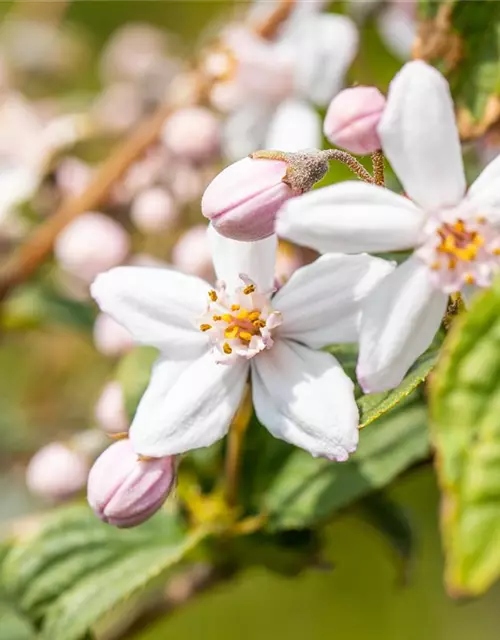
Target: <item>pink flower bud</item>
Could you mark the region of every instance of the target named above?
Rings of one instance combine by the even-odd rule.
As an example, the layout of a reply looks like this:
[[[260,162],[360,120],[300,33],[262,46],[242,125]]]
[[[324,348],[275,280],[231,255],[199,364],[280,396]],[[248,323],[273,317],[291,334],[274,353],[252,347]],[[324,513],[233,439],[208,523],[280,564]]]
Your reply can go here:
[[[131,208],[130,216],[137,229],[146,234],[160,232],[171,228],[175,223],[178,217],[178,211],[173,198],[166,190],[160,187],[152,187],[142,192],[135,198]]]
[[[162,132],[162,139],[167,149],[179,157],[196,162],[207,161],[217,154],[220,144],[220,121],[210,110],[204,107],[193,106],[180,109],[167,119]]]
[[[221,235],[243,241],[252,241],[264,238],[272,234],[274,230],[274,223],[277,212],[286,200],[296,195],[290,186],[283,182],[288,166],[286,162],[279,160],[245,158],[227,167],[209,184],[203,196],[201,206],[203,215],[211,221],[214,227]]]
[[[126,433],[129,427],[129,420],[125,408],[123,390],[121,386],[118,382],[114,381],[108,383],[104,388],[95,407],[95,417],[98,424],[101,429],[110,435],[114,435]]]
[[[207,236],[207,227],[204,225],[197,225],[187,230],[179,239],[173,248],[171,257],[173,265],[178,269],[186,273],[197,276],[209,281],[213,281],[213,273],[212,258]]]
[[[170,185],[169,185],[176,200],[180,205],[184,205],[199,199],[201,196],[206,182],[203,182],[203,177],[200,171],[192,165],[184,163],[174,167],[172,172]]]
[[[114,357],[123,355],[129,351],[133,347],[134,343],[130,334],[125,328],[108,315],[102,313],[97,316],[94,326],[93,338],[96,349],[105,356]]]
[[[162,505],[168,496],[174,484],[175,476],[175,456],[140,461],[129,440],[119,440],[106,449],[96,461],[91,469],[88,480],[88,502],[98,517],[103,521],[118,527],[129,527],[138,525],[153,515]]]
[[[95,212],[89,212],[82,215],[64,229],[57,239],[55,246],[55,254],[58,261],[65,270],[89,283],[93,281],[98,274],[120,264],[126,257],[130,248],[130,239],[123,227],[105,215]]]
[[[42,447],[31,459],[26,470],[26,482],[29,489],[32,493],[51,501],[57,501],[67,499],[85,487],[90,465],[87,458],[80,452],[69,447],[62,443],[56,442]]]
[[[380,149],[381,145],[377,131],[377,127],[385,107],[386,99],[376,87],[358,86],[341,91],[331,102],[324,121],[324,131],[325,135],[331,143],[356,154],[365,155]]]

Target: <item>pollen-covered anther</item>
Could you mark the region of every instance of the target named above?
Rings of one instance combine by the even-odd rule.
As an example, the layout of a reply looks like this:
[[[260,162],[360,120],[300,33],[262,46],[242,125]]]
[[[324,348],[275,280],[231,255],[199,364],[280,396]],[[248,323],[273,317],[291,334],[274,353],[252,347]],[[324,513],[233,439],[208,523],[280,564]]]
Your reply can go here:
[[[243,293],[246,295],[248,295],[254,292],[255,292],[255,285],[253,284],[249,284],[243,289]]]

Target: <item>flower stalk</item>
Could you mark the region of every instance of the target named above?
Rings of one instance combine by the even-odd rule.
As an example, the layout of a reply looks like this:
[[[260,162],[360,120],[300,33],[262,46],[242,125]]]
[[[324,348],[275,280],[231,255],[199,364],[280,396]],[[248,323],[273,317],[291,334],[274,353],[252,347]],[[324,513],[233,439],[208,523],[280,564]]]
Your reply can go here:
[[[385,186],[384,163],[384,156],[382,150],[378,150],[373,152],[371,156],[373,171],[374,181],[376,185],[381,186]]]

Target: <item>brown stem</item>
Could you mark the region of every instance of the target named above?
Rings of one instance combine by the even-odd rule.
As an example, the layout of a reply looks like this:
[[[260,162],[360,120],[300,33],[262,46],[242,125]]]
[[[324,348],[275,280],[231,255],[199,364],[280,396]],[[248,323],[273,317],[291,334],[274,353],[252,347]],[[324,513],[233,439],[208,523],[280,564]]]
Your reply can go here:
[[[383,186],[385,185],[384,164],[384,156],[382,150],[378,150],[373,152],[371,156],[373,169],[374,180],[376,185]]]
[[[239,481],[239,474],[241,463],[241,451],[245,433],[252,415],[252,405],[250,385],[248,382],[243,399],[237,412],[233,420],[228,436],[227,445],[225,474],[226,484],[226,500],[228,505],[232,507],[236,505],[237,501]]]
[[[118,145],[99,170],[87,189],[81,196],[64,201],[51,217],[36,229],[23,245],[0,266],[0,302],[4,299],[11,289],[29,278],[52,252],[57,235],[81,213],[95,208],[103,202],[115,183],[158,137],[164,122],[173,109],[172,105],[164,104],[148,119],[141,124],[125,141]],[[295,4],[295,0],[281,0],[265,21],[254,29],[263,37],[270,37],[289,16]],[[207,87],[200,81],[198,103],[206,95]]]
[[[375,181],[369,172],[364,168],[362,164],[351,155],[349,153],[335,149],[329,149],[320,152],[322,156],[330,161],[335,160],[341,162],[350,168],[352,172],[356,174],[359,178],[368,183],[373,184]]]

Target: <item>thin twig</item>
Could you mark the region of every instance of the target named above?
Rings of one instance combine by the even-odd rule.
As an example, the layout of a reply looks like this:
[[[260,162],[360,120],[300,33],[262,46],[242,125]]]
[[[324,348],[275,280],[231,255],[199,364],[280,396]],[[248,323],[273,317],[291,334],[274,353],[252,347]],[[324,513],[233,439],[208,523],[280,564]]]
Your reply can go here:
[[[373,152],[371,156],[373,169],[374,180],[376,185],[383,186],[385,185],[384,164],[384,156],[382,150],[378,150]]]
[[[335,149],[329,149],[320,152],[327,159],[331,161],[334,160],[341,162],[350,168],[352,172],[356,174],[359,178],[368,183],[373,184],[375,180],[359,161],[356,160],[353,156],[346,152]]]
[[[123,143],[119,144],[104,163],[86,190],[81,196],[64,201],[51,217],[41,224],[19,249],[12,254],[0,267],[0,302],[4,299],[11,289],[29,278],[52,252],[57,235],[81,213],[96,208],[104,201],[115,183],[120,179],[131,165],[142,156],[147,149],[157,140],[164,121],[175,107],[169,104],[162,104],[152,116],[141,124]],[[281,0],[264,22],[254,28],[263,37],[270,38],[275,34],[280,25],[288,18],[296,0]],[[200,99],[206,95],[207,87],[200,87]]]

